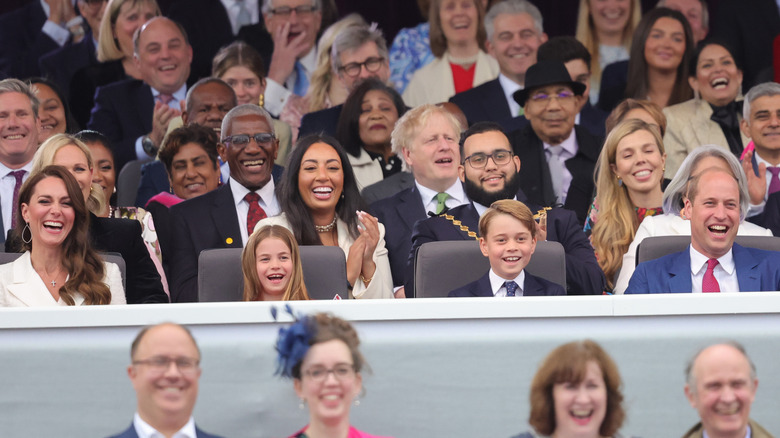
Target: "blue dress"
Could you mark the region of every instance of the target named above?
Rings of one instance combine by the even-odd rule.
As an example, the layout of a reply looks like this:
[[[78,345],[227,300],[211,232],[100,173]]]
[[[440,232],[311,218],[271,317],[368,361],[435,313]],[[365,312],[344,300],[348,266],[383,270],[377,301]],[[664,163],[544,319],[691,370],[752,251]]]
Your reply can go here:
[[[430,49],[429,30],[429,25],[426,21],[413,28],[405,28],[400,30],[393,42],[389,52],[389,60],[391,72],[390,79],[393,85],[398,92],[402,94],[415,72],[419,69],[428,64],[435,58]]]

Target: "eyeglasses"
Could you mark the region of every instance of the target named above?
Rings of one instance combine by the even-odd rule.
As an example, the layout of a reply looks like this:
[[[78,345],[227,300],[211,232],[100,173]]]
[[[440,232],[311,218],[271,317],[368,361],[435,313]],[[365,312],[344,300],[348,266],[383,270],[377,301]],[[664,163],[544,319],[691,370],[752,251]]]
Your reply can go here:
[[[339,70],[343,71],[347,76],[352,77],[357,77],[360,73],[364,65],[366,70],[371,73],[375,73],[381,68],[383,64],[385,59],[382,57],[371,57],[360,63],[350,63],[339,68]]]
[[[571,91],[565,90],[567,91],[562,91],[556,94],[551,94],[540,93],[534,94],[528,99],[532,102],[545,105],[550,104],[548,103],[554,99],[556,99],[561,102],[565,102],[570,100],[574,98],[575,94]]]
[[[311,14],[317,10],[316,6],[310,5],[300,5],[296,7],[283,6],[276,8],[270,10],[271,14],[278,15],[282,17],[289,17],[293,11],[299,16],[307,16]]]
[[[321,382],[327,379],[327,376],[332,373],[338,381],[342,381],[351,377],[355,374],[354,365],[342,364],[330,369],[322,367],[315,367],[304,372],[305,375],[315,382]]]
[[[268,133],[257,133],[253,134],[242,134],[225,137],[222,141],[225,144],[231,144],[236,147],[243,148],[247,146],[252,138],[253,138],[258,145],[263,146],[269,146],[274,140],[276,138],[274,134]]]
[[[503,150],[498,150],[489,155],[481,152],[475,153],[465,158],[465,161],[469,162],[472,168],[479,169],[486,167],[488,159],[492,158],[496,165],[503,165],[509,163],[513,154],[511,151]]]
[[[150,371],[155,374],[161,374],[168,370],[172,362],[175,363],[177,368],[182,375],[192,375],[198,370],[200,360],[186,357],[178,357],[156,356],[148,359],[133,361],[132,365],[144,365],[148,366]]]

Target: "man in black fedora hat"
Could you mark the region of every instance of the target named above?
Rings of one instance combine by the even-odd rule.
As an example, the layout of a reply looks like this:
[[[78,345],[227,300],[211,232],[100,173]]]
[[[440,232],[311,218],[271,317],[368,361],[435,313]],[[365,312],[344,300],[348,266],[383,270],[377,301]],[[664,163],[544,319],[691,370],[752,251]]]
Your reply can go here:
[[[525,88],[514,93],[513,97],[524,109],[525,116],[531,125],[508,134],[514,151],[523,164],[524,171],[520,173],[521,188],[531,201],[545,206],[560,205],[574,211],[579,221],[584,223],[594,192],[594,170],[603,141],[575,124],[575,120],[586,86],[581,83],[573,81],[564,64],[559,61],[549,60],[539,62],[530,67],[526,74]]]

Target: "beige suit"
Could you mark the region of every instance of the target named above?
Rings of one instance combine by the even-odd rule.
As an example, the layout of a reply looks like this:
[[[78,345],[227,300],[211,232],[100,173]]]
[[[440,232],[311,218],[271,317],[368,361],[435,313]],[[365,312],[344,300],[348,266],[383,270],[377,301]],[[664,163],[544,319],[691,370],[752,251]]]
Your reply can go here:
[[[31,263],[30,253],[26,252],[13,262],[0,265],[0,307],[29,307],[62,306],[66,305],[61,299],[55,301],[44,282],[34,269]],[[111,304],[126,304],[126,300],[120,271],[116,264],[104,262],[105,272],[103,281],[108,285],[111,292]],[[73,296],[75,305],[83,305],[84,297],[79,294]]]
[[[408,106],[413,107],[428,103],[433,104],[445,102],[455,94],[455,89],[452,70],[449,62],[447,52],[440,58],[435,58],[432,62],[415,72],[409,84],[403,94],[403,99]],[[495,59],[480,50],[477,56],[475,72],[472,86],[478,86],[497,77],[499,73],[499,68]]]
[[[751,419],[748,424],[749,424],[751,431],[751,438],[774,438],[771,434],[755,421]],[[691,429],[683,435],[683,438],[702,438],[704,430],[702,424],[703,423],[698,423]]]
[[[693,99],[662,109],[667,119],[667,129],[663,140],[667,155],[665,177],[669,179],[673,178],[683,161],[692,150],[701,145],[712,144],[720,146],[729,151],[729,147],[720,125],[710,119],[713,112],[710,104],[701,99]],[[750,139],[741,134],[743,145],[747,145]],[[740,113],[739,120],[743,118]]]

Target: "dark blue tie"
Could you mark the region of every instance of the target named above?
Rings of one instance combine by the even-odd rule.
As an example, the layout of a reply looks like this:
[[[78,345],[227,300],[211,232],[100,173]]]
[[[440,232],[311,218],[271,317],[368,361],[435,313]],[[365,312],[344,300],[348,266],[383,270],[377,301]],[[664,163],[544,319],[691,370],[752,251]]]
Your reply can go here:
[[[507,292],[506,296],[509,297],[514,297],[515,293],[518,288],[518,284],[516,282],[512,281],[508,281],[503,284],[506,288]]]

